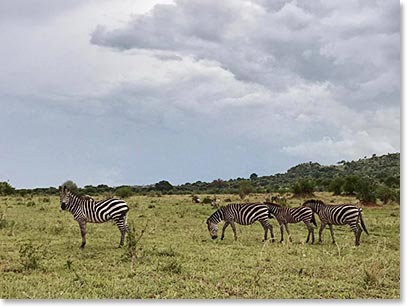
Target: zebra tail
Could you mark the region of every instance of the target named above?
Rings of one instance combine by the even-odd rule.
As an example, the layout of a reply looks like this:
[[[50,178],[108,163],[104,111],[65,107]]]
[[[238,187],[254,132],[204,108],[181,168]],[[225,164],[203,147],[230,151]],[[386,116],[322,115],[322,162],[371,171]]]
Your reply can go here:
[[[314,213],[312,213],[311,221],[317,228],[317,224],[315,218]]]
[[[366,234],[370,235],[369,234],[367,230],[363,220],[361,210],[359,210],[359,214],[361,223],[361,225],[363,229],[366,233]]]

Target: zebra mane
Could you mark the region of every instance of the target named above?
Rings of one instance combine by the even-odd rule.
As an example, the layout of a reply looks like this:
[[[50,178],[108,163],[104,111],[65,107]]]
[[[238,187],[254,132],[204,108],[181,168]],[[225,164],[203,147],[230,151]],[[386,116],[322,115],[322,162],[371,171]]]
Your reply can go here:
[[[270,202],[266,202],[268,201],[264,202],[265,205],[277,207],[283,207],[281,205],[276,203]]]
[[[91,201],[95,202],[93,201],[95,201],[91,196],[87,195],[80,195],[76,194],[67,188],[66,189],[65,187],[64,192],[72,197],[82,200]]]
[[[308,203],[312,203],[326,205],[322,200],[315,199],[311,199],[306,201],[303,203],[303,205]]]

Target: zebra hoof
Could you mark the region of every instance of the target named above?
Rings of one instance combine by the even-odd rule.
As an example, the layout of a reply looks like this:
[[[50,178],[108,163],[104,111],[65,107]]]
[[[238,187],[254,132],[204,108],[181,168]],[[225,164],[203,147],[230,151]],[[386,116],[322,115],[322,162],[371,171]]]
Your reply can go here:
[[[273,244],[275,241],[274,237],[272,240]]]

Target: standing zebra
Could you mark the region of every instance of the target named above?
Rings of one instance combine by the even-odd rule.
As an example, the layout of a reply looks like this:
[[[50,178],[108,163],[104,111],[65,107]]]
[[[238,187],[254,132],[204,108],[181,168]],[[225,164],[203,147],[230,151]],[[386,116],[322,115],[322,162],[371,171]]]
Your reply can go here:
[[[218,235],[218,229],[217,224],[224,220],[225,222],[222,231],[221,240],[225,239],[224,238],[224,233],[226,228],[231,224],[234,234],[234,239],[237,240],[237,236],[236,231],[235,222],[242,225],[248,225],[252,224],[257,221],[260,222],[264,230],[264,239],[263,241],[267,240],[267,231],[270,230],[273,243],[274,241],[274,237],[272,225],[268,223],[269,214],[269,210],[267,206],[261,203],[248,203],[246,204],[229,204],[225,206],[220,208],[216,211],[207,219],[207,223],[208,229],[212,239],[216,239]]]
[[[125,234],[128,230],[126,223],[126,218],[129,208],[125,201],[117,199],[109,199],[101,201],[96,201],[88,196],[83,196],[75,195],[64,186],[59,188],[60,196],[61,209],[70,211],[73,215],[75,220],[79,223],[82,237],[82,241],[81,248],[84,248],[86,243],[86,222],[95,223],[101,223],[112,220],[116,223],[121,233],[121,237],[119,247],[123,246]]]
[[[368,234],[368,232],[363,221],[362,216],[362,209],[354,205],[349,204],[335,205],[326,205],[322,200],[315,200],[314,199],[305,201],[302,206],[311,208],[314,212],[318,214],[321,221],[321,226],[319,232],[319,242],[322,242],[322,237],[321,239],[322,232],[326,225],[329,226],[333,243],[335,243],[333,229],[332,225],[344,225],[348,224],[351,228],[354,233],[355,237],[355,246],[358,246],[360,243],[360,238],[362,230],[359,224],[359,220],[364,231]]]
[[[310,235],[312,235],[312,239],[311,243],[314,243],[314,230],[312,223],[317,227],[312,209],[304,206],[293,208],[283,207],[277,204],[271,203],[265,203],[268,207],[272,215],[276,218],[279,223],[280,227],[281,237],[280,243],[284,240],[283,233],[284,231],[283,226],[285,226],[290,242],[292,242],[292,238],[288,229],[288,223],[297,223],[302,221],[307,226],[308,230],[308,234],[306,242],[307,244],[309,241]]]

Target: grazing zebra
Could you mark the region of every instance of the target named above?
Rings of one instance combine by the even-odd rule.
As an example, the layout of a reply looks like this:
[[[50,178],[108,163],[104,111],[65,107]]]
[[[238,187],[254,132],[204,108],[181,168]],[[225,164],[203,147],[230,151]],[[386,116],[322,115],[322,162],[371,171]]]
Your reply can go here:
[[[329,226],[333,243],[335,243],[333,229],[332,225],[344,225],[348,224],[351,228],[354,233],[355,237],[355,244],[357,247],[360,243],[360,238],[362,230],[359,224],[359,221],[364,231],[368,234],[368,232],[363,221],[362,216],[362,209],[354,205],[349,204],[335,205],[327,205],[322,201],[313,199],[305,201],[302,206],[311,208],[314,212],[318,214],[321,221],[321,224],[319,232],[319,242],[322,242],[321,236],[322,232],[326,225]]]
[[[234,239],[237,240],[237,236],[236,231],[235,222],[242,225],[248,225],[252,224],[257,221],[260,222],[264,230],[264,239],[263,241],[267,240],[267,231],[270,230],[273,243],[274,241],[274,237],[272,225],[268,223],[269,214],[269,210],[267,206],[261,203],[248,203],[246,204],[229,204],[216,210],[207,220],[208,229],[212,239],[216,239],[218,235],[218,229],[217,224],[224,220],[225,222],[222,231],[221,240],[225,239],[224,238],[225,229],[230,225],[231,225],[234,235]]]
[[[112,220],[116,223],[121,233],[121,237],[119,247],[123,246],[125,234],[128,230],[126,223],[126,218],[129,208],[125,201],[117,199],[109,199],[101,201],[96,201],[92,198],[88,196],[83,196],[75,195],[64,186],[59,188],[60,196],[61,209],[70,211],[73,215],[75,220],[79,223],[82,237],[82,241],[81,248],[84,248],[86,243],[86,222],[95,223],[101,223]]]
[[[314,229],[311,222],[317,227],[312,209],[304,206],[293,208],[283,207],[277,204],[271,203],[266,202],[271,214],[276,218],[279,223],[280,227],[281,237],[280,244],[284,239],[283,231],[284,232],[283,225],[287,232],[290,242],[292,242],[292,238],[288,229],[288,223],[293,223],[304,222],[308,229],[308,234],[306,242],[307,243],[309,242],[310,234],[312,237],[311,243],[314,243]]]

